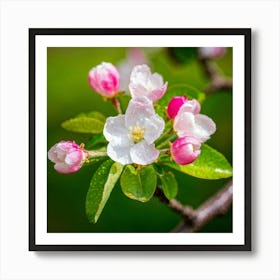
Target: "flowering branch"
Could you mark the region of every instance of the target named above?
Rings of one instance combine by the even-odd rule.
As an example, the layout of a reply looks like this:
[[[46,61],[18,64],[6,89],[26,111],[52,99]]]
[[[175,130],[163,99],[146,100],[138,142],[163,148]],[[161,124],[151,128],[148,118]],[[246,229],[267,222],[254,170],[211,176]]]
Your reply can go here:
[[[211,59],[207,58],[199,57],[199,61],[200,61],[203,67],[204,71],[206,75],[210,80],[210,84],[206,87],[205,92],[209,94],[215,92],[219,90],[227,90],[232,89],[232,80],[224,77],[220,72],[216,65],[215,65]]]
[[[182,216],[184,221],[171,231],[175,233],[182,232],[196,232],[208,223],[215,217],[225,214],[229,208],[232,203],[233,191],[233,185],[231,179],[224,187],[213,196],[201,205],[198,209],[194,209],[187,205],[183,205],[178,201],[174,199],[168,200],[160,189],[157,189],[155,196],[157,196],[161,202],[165,204],[171,209]]]
[[[194,88],[189,92],[189,86],[178,86],[166,93],[168,84],[159,73],[152,73],[148,65],[137,65],[132,69],[128,86],[131,98],[123,115],[119,99],[124,92],[120,91],[120,76],[117,68],[110,63],[104,62],[89,70],[88,80],[92,89],[103,97],[104,101],[111,101],[119,115],[106,117],[98,112],[83,113],[63,123],[63,127],[73,132],[88,133],[94,134],[86,145],[78,145],[73,141],[61,141],[53,146],[48,153],[49,159],[54,163],[54,167],[59,173],[68,174],[76,172],[84,165],[94,162],[99,164],[91,180],[86,200],[86,212],[90,222],[96,223],[106,203],[115,184],[119,179],[123,193],[129,198],[143,202],[147,202],[154,196],[183,218],[183,223],[176,228],[173,232],[193,232],[197,231],[215,217],[226,212],[232,201],[232,184],[227,185],[225,189],[219,192],[197,209],[182,204],[175,199],[178,192],[178,185],[175,175],[164,167],[168,166],[186,174],[204,179],[218,179],[232,177],[232,168],[224,156],[204,143],[216,132],[216,123],[209,117],[200,113],[201,106],[197,98],[199,94]],[[221,88],[230,86],[215,67],[209,57],[201,56],[200,59],[211,82],[206,91],[211,92],[216,88]],[[157,181],[161,181],[161,188],[156,188]],[[194,162],[192,166],[188,165]]]

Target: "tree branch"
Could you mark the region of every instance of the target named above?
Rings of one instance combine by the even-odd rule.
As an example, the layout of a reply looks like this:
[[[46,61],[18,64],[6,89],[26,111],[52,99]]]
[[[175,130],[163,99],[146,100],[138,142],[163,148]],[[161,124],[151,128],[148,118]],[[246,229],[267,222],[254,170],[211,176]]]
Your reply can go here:
[[[163,192],[159,189],[156,190],[155,194],[159,199],[162,202],[175,212],[180,214],[183,218],[183,222],[176,227],[172,232],[196,232],[208,223],[215,217],[225,214],[229,208],[232,202],[233,194],[233,189],[232,180],[226,184],[226,186],[219,191],[212,197],[202,204],[199,208],[195,210],[189,206],[183,205],[175,199],[169,200],[164,196]]]
[[[232,84],[232,80],[230,79],[225,78],[218,68],[214,63],[214,62],[209,59],[205,58],[198,58],[201,63],[203,67],[204,71],[206,75],[210,80],[210,82],[206,88],[205,87],[205,92],[209,94],[219,90],[231,90],[233,85]]]

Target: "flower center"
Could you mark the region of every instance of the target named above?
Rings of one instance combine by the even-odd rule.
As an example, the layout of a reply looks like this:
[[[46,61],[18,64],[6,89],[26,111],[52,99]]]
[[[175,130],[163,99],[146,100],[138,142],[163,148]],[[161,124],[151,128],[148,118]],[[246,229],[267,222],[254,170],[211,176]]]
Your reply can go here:
[[[143,140],[144,132],[144,128],[139,127],[141,126],[136,125],[136,126],[128,128],[130,129],[129,138],[130,138],[135,142],[133,143],[137,143]]]

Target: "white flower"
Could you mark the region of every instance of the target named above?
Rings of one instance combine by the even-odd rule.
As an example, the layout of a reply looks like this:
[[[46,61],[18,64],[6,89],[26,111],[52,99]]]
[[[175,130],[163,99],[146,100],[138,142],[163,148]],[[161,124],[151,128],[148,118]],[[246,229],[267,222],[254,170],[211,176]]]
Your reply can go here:
[[[158,100],[165,94],[167,87],[168,82],[164,83],[161,75],[157,73],[152,74],[149,67],[147,65],[143,64],[144,65],[138,65],[134,67],[131,74],[129,87],[132,98],[140,97],[144,96],[154,102]]]
[[[153,143],[162,133],[165,125],[163,119],[156,114],[151,101],[144,97],[139,97],[131,100],[130,101],[125,115],[121,115],[107,118],[103,132],[105,137],[109,142],[107,149],[108,156],[115,161],[124,165],[134,163],[142,165],[146,165],[155,161],[159,157],[159,152]]]

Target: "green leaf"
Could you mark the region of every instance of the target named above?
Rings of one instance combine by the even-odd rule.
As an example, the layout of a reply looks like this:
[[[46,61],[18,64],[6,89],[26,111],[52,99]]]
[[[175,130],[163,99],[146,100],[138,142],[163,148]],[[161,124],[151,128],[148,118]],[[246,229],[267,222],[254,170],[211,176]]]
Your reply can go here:
[[[85,146],[85,147],[87,150],[94,149],[99,149],[107,144],[107,141],[104,136],[103,133],[99,133],[101,134],[97,134],[91,137],[88,142]]]
[[[90,111],[92,112],[82,113],[78,114],[76,117],[76,118],[79,117],[86,117],[93,118],[105,123],[106,119],[106,117],[101,113],[97,111]]]
[[[156,173],[152,165],[146,166],[139,169],[135,169],[132,165],[127,165],[120,179],[121,187],[124,194],[129,198],[143,202],[146,202],[150,200],[154,193],[156,188],[157,178]]]
[[[117,181],[123,170],[123,166],[120,164],[109,159],[100,165],[100,166],[94,174],[91,180],[89,189],[86,198],[86,213],[90,223],[96,223]]]
[[[163,172],[159,177],[161,181],[162,185],[162,189],[165,196],[170,200],[176,197],[176,196],[178,192],[178,185],[175,177],[174,174],[168,171],[163,170]]]
[[[105,116],[98,112],[93,111],[93,112],[86,113],[82,113],[73,118],[63,122],[61,125],[64,129],[74,132],[83,133],[94,133],[92,134],[100,133],[103,131],[104,123],[105,125],[106,118]]]
[[[170,159],[166,157],[159,160],[159,163],[195,177],[203,179],[218,179],[227,178],[232,176],[232,168],[227,160],[221,153],[207,145],[203,144],[201,147],[201,153],[199,157],[191,164],[185,165],[179,165],[174,162],[171,162]]]

